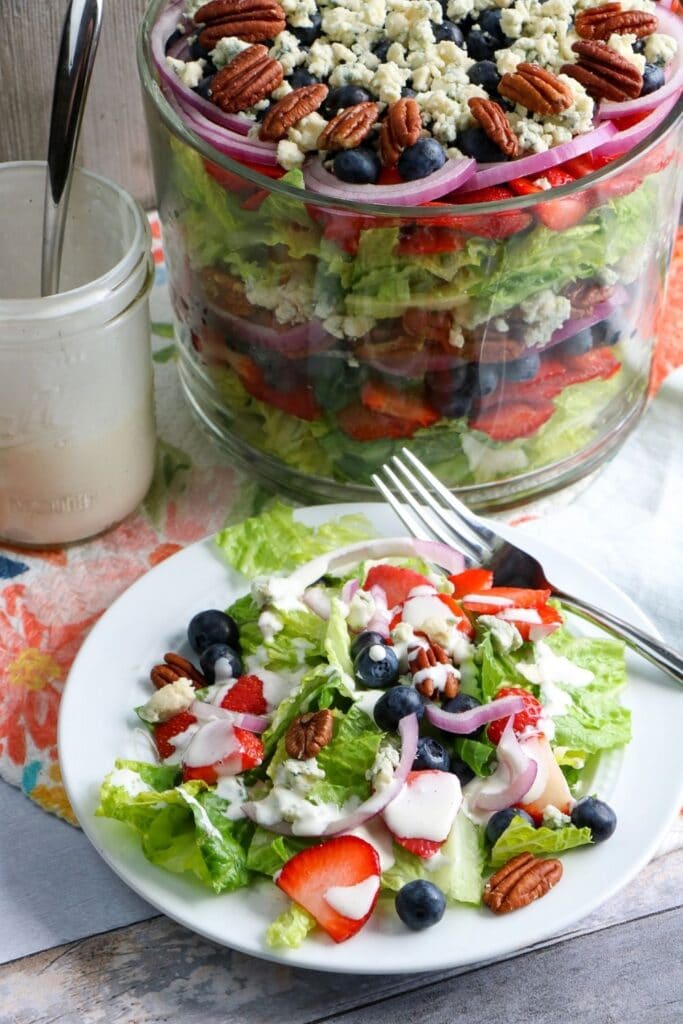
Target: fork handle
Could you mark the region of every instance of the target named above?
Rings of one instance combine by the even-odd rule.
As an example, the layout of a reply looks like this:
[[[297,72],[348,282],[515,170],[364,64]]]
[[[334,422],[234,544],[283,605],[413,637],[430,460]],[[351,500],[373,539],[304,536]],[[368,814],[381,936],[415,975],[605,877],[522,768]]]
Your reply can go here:
[[[570,610],[590,622],[601,627],[621,639],[628,645],[679,683],[683,685],[683,655],[651,635],[639,629],[622,619],[606,611],[599,609],[585,601],[560,591],[554,591],[554,595]]]

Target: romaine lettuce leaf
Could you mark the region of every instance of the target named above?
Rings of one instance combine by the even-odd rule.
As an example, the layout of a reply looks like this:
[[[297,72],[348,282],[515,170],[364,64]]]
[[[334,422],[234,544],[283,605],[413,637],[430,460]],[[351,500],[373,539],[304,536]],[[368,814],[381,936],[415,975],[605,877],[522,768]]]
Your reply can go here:
[[[288,571],[318,555],[348,544],[365,539],[373,535],[372,527],[363,515],[347,515],[317,527],[310,527],[295,521],[292,507],[277,503],[259,516],[252,517],[239,524],[227,528],[218,533],[216,540],[231,565],[240,572],[249,577],[268,573]]]
[[[275,919],[268,928],[266,934],[266,943],[271,948],[298,948],[312,929],[316,926],[316,921],[308,912],[296,903],[293,903]]]
[[[483,856],[478,830],[463,812],[459,811],[449,835],[441,850],[443,861],[431,869],[426,866],[428,862],[410,853],[394,842],[395,863],[382,876],[382,887],[394,891],[400,890],[405,884],[416,879],[430,880],[440,888],[449,901],[477,904],[481,901],[482,884]]]
[[[151,862],[176,873],[191,872],[216,892],[232,891],[248,885],[250,877],[246,862],[246,853],[254,826],[246,820],[232,821],[224,814],[230,804],[199,781],[172,786],[178,780],[179,770],[127,761],[117,761],[115,770],[106,777],[102,785],[97,815],[116,819],[129,825],[140,834],[143,852]],[[170,786],[166,789],[156,788],[165,784]]]
[[[528,852],[535,855],[556,854],[575,847],[588,844],[592,841],[590,829],[567,825],[559,829],[552,829],[545,826],[536,828],[519,817],[515,817],[495,843],[490,852],[490,864],[495,869],[522,852]]]
[[[350,645],[350,637],[342,603],[338,598],[332,598],[330,612],[324,642],[324,647],[329,663],[338,668],[343,675],[348,677],[348,685],[353,686],[353,664],[351,660],[349,651]]]
[[[247,853],[247,866],[249,870],[272,877],[279,871],[288,860],[303,849],[320,841],[316,836],[310,839],[295,837],[289,837],[278,835],[261,827],[257,826],[252,837]]]
[[[345,683],[339,670],[327,664],[319,664],[306,673],[296,691],[282,701],[276,709],[270,727],[261,735],[267,757],[271,755],[286,732],[293,718],[309,710],[330,707],[344,699],[351,699],[352,695]]]
[[[264,667],[272,671],[294,671],[303,664],[313,665],[324,656],[324,646],[327,624],[318,616],[306,609],[278,610],[274,613],[283,626],[267,642],[257,622],[262,610],[251,595],[245,595],[234,602],[227,610],[237,623],[240,634],[240,644],[243,656],[253,655],[259,648],[264,648],[266,653]]]
[[[333,802],[340,806],[353,795],[364,801],[369,795],[371,787],[369,775],[384,736],[373,721],[359,706],[354,704],[347,713],[337,718],[334,739],[321,750],[317,757],[318,766],[325,771],[325,779],[315,783],[310,792],[311,798],[320,803]]]

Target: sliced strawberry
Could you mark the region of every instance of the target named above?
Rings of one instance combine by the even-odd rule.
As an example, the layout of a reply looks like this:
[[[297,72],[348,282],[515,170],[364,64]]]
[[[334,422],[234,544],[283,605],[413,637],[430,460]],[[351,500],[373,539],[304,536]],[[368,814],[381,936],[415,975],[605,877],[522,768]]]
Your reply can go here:
[[[244,675],[239,677],[229,690],[221,702],[221,707],[230,710],[247,714],[261,715],[267,711],[267,704],[263,691],[263,683],[257,675]]]
[[[515,195],[523,196],[532,194],[543,193],[543,188],[527,177],[513,178],[507,183]]]
[[[568,184],[574,181],[575,177],[565,168],[555,166],[547,169],[542,175],[550,184],[554,188]]]
[[[411,392],[394,387],[388,384],[369,381],[363,385],[361,396],[362,403],[365,407],[374,411],[395,417],[421,428],[429,427],[439,419],[439,414],[426,403],[422,398]]]
[[[170,741],[183,733],[192,725],[197,722],[197,718],[188,711],[182,711],[166,721],[158,724],[154,728],[154,738],[159,755],[163,759],[170,757],[176,753],[176,747]]]
[[[337,417],[339,428],[348,436],[357,441],[372,441],[382,439],[395,439],[412,437],[418,427],[418,423],[406,423],[397,417],[374,411],[362,405],[350,405],[341,410]]]
[[[522,688],[513,686],[500,689],[495,695],[495,699],[511,696],[520,696],[524,702],[524,709],[516,713],[513,719],[513,729],[517,737],[527,730],[535,730],[542,713],[542,705],[534,695]],[[508,716],[491,722],[487,728],[487,735],[490,742],[497,745],[500,740],[507,721]]]
[[[264,746],[259,736],[220,720],[214,722],[205,723],[203,729],[211,728],[224,731],[226,754],[211,764],[195,766],[183,763],[183,781],[200,779],[210,784],[215,784],[220,776],[235,775],[259,765],[264,758]]]
[[[551,594],[550,589],[536,589],[505,587],[489,587],[480,592],[474,592],[464,595],[461,603],[465,609],[480,614],[494,615],[506,608],[531,609],[537,609],[545,606]]]
[[[537,401],[515,401],[507,402],[490,410],[481,410],[470,422],[471,428],[483,432],[496,441],[506,441],[532,436],[552,415],[555,409],[551,401],[544,399]]]
[[[411,569],[385,564],[381,564],[371,567],[362,588],[369,591],[373,586],[378,586],[385,592],[388,609],[404,603],[411,591],[416,588],[426,586],[433,589],[432,584],[421,574]]]
[[[462,234],[444,226],[418,226],[414,227],[410,232],[401,237],[398,244],[398,254],[403,255],[427,255],[459,251],[467,243]]]
[[[586,196],[572,197],[545,201],[539,204],[535,211],[540,221],[547,227],[553,230],[562,231],[577,224],[587,213],[589,206]],[[518,178],[510,180],[509,184],[514,193],[518,195],[539,194],[539,199],[546,191],[541,186],[527,178]],[[553,188],[559,187],[575,180],[569,172],[558,167],[553,167],[542,173]]]
[[[460,573],[449,576],[449,580],[455,589],[452,596],[457,599],[466,595],[489,589],[493,586],[493,574],[490,570],[484,569],[469,569]]]
[[[474,636],[474,630],[470,619],[464,610],[450,594],[438,593],[438,599],[446,606],[456,619],[456,627],[459,631],[464,633],[469,636]]]
[[[246,390],[255,398],[281,411],[298,418],[310,421],[320,418],[322,414],[322,410],[318,404],[311,390],[303,386],[299,390],[286,392],[278,390],[265,383],[262,372],[258,366],[245,356],[238,356],[240,363],[240,369],[236,368],[232,354],[229,360],[238,374]]]
[[[380,863],[377,852],[368,842],[356,836],[343,835],[301,851],[285,863],[275,883],[292,899],[310,913],[335,942],[345,941],[358,932],[372,914],[379,892]],[[364,885],[362,906],[368,910],[357,918],[343,915],[333,904],[339,902],[340,889]]]
[[[553,632],[562,625],[563,621],[560,613],[553,606],[548,604],[535,609],[528,609],[529,612],[534,611],[536,615],[523,615],[524,609],[520,609],[517,618],[514,614],[515,610],[503,613],[498,616],[503,618],[515,625],[523,640],[530,640],[536,642]]]
[[[417,838],[409,838],[394,836],[394,841],[413,854],[423,859],[429,859],[439,852],[444,842],[435,841]]]
[[[586,382],[598,378],[606,380],[616,374],[621,368],[621,364],[609,348],[597,348],[565,360],[566,385]]]
[[[533,219],[532,214],[521,210],[483,215],[474,215],[449,218],[451,226],[471,234],[492,239],[504,239],[529,227]],[[459,205],[467,204],[499,201],[512,198],[514,192],[503,186],[494,186],[461,194],[457,193],[450,198]]]
[[[400,184],[403,180],[397,168],[391,168],[383,167],[377,180],[377,184],[382,185],[387,185]]]

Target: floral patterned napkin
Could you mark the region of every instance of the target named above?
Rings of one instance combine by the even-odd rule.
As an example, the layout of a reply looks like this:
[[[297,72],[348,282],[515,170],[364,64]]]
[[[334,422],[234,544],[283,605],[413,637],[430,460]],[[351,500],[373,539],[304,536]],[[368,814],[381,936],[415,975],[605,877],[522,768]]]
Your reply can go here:
[[[158,219],[151,214],[157,280],[152,294],[153,348],[159,441],[156,476],[143,505],[120,525],[94,540],[62,549],[28,551],[0,545],[0,777],[21,789],[44,809],[76,824],[60,779],[56,745],[59,702],[68,670],[84,637],[102,612],[138,577],[170,555],[220,528],[227,520],[234,521],[257,510],[269,496],[222,460],[218,451],[195,426],[181,394],[175,367],[170,325],[170,312]],[[659,338],[652,383],[653,395],[668,372],[683,363],[683,229],[676,244],[667,309]]]

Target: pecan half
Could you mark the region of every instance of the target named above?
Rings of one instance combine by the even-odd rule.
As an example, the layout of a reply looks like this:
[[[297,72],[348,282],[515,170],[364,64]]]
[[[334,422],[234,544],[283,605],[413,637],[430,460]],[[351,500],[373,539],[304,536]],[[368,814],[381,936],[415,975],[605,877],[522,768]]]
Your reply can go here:
[[[582,11],[575,16],[575,29],[580,38],[587,40],[598,40],[607,41],[612,34],[632,34],[638,37],[647,36],[657,31],[658,23],[657,17],[644,11],[633,10],[623,11],[619,2],[612,2]]]
[[[164,655],[164,663],[155,665],[150,672],[150,678],[154,686],[158,689],[181,678],[188,678],[197,689],[207,686],[208,682],[202,674],[187,659],[173,652],[169,652]]]
[[[489,139],[509,158],[516,158],[520,151],[520,146],[506,115],[501,106],[491,99],[472,98],[468,100],[468,105],[473,116]]]
[[[483,901],[494,913],[501,914],[513,911],[529,904],[542,897],[561,879],[563,870],[560,861],[556,859],[540,859],[529,853],[522,853],[510,860],[487,880],[483,894]]]
[[[268,110],[263,120],[259,133],[259,138],[265,141],[279,141],[286,138],[289,128],[309,114],[319,109],[328,92],[327,86],[323,84],[313,84],[296,89],[280,100]]]
[[[409,308],[402,314],[402,326],[406,333],[412,336],[436,342],[446,348],[453,323],[452,314],[448,312],[438,312],[417,308]]]
[[[643,78],[637,67],[602,41],[594,40],[583,40],[573,44],[571,49],[579,55],[579,62],[564,64],[560,70],[564,74],[577,80],[594,100],[620,101],[637,98],[642,90]]]
[[[544,115],[558,114],[570,107],[574,100],[570,88],[550,71],[532,63],[520,63],[514,72],[503,75],[498,86],[500,95],[525,107],[532,112]]]
[[[589,282],[575,282],[564,291],[571,304],[571,312],[574,317],[583,317],[591,314],[595,306],[606,301],[612,295],[614,288],[610,286],[602,286]]]
[[[259,42],[272,39],[286,28],[286,19],[284,10],[276,0],[212,0],[198,9],[194,17],[194,24],[205,26],[198,36],[199,44],[207,50],[213,49],[221,38],[228,36],[239,36],[244,42]]]
[[[353,149],[358,146],[369,134],[379,115],[379,103],[369,102],[360,103],[342,110],[337,113],[327,125],[321,134],[318,141],[318,149],[325,150]]]
[[[270,57],[265,46],[256,44],[241,52],[225,67],[216,74],[212,83],[212,101],[226,113],[236,113],[244,110],[270,95],[283,81],[283,69],[279,62]]]
[[[388,108],[386,117],[380,128],[380,155],[383,165],[389,167],[395,166],[403,149],[414,144],[419,138],[422,126],[420,107],[414,98],[404,97],[393,103]]]
[[[304,760],[315,756],[332,740],[334,719],[332,712],[328,708],[314,712],[309,712],[298,716],[293,719],[287,731],[285,738],[286,751],[290,757],[300,760]]]
[[[428,646],[409,646],[407,653],[410,671],[416,688],[424,697],[431,698],[436,694],[450,699],[456,696],[459,686],[459,676],[446,652],[439,644],[430,641]]]

